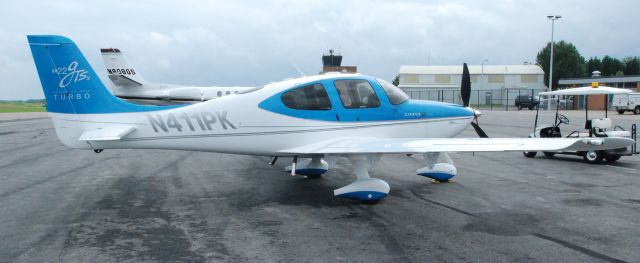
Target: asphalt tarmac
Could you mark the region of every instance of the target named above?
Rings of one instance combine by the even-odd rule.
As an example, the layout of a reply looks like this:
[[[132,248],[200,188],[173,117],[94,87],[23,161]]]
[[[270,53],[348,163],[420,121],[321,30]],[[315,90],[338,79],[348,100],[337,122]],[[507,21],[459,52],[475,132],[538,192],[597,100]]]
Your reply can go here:
[[[289,161],[281,159],[275,166],[267,166],[269,158],[210,153],[154,150],[107,150],[100,154],[67,148],[58,141],[49,119],[30,116],[35,119],[12,120],[8,117],[0,121],[0,261],[13,262],[177,262],[264,261],[307,262],[572,262],[639,262],[640,255],[640,156],[623,157],[617,162],[590,166],[575,156],[525,158],[521,153],[451,154],[459,173],[451,183],[436,184],[414,173],[424,164],[420,156],[385,155],[371,175],[389,182],[391,194],[378,204],[370,205],[334,197],[332,191],[355,180],[346,161],[341,161],[321,179],[294,178],[282,171]],[[525,137],[531,132],[534,116],[532,111],[485,111],[479,123],[491,137]],[[627,128],[633,123],[640,123],[640,116],[610,114],[615,123]],[[574,128],[584,124],[583,112],[569,112]],[[470,127],[461,137],[476,136]],[[552,121],[552,112],[540,119]]]

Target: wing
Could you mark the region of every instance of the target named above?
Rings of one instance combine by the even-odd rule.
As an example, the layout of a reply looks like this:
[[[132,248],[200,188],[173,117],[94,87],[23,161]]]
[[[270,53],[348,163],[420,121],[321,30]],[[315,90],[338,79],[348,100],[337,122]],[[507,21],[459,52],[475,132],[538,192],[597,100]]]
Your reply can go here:
[[[111,126],[104,128],[90,130],[84,131],[78,140],[83,141],[111,141],[118,140],[136,130],[136,126],[124,126]]]
[[[384,153],[416,153],[439,152],[490,152],[513,151],[575,151],[602,150],[624,148],[634,143],[632,139],[622,138],[435,138],[431,139],[417,138],[391,138],[387,139],[373,138],[341,138],[288,149],[280,152],[284,154],[357,154]]]

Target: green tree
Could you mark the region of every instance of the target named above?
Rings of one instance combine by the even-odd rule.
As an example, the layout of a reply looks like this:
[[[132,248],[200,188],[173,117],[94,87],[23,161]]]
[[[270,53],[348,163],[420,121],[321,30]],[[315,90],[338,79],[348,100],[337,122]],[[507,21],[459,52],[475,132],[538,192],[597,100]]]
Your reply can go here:
[[[553,72],[552,89],[557,86],[559,78],[567,78],[584,77],[586,68],[585,67],[586,61],[580,54],[575,46],[569,42],[561,41],[554,44],[554,55]],[[549,74],[548,73],[549,68],[550,50],[551,46],[549,42],[543,49],[538,52],[536,59],[537,64],[541,66],[545,72],[545,83],[548,83]]]
[[[625,67],[624,70],[624,74],[627,75],[640,75],[640,58],[633,56],[635,57],[626,57],[623,61]]]
[[[393,85],[398,86],[399,84],[399,75],[397,75],[392,82]]]
[[[603,57],[602,62],[602,71],[601,69],[602,76],[618,76],[619,72],[623,72],[625,68],[624,65],[619,59],[611,57],[607,55]]]

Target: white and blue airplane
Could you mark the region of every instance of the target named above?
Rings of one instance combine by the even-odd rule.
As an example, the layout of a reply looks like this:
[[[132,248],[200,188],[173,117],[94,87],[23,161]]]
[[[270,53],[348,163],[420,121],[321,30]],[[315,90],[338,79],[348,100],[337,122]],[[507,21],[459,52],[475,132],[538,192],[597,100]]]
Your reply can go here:
[[[439,181],[448,181],[458,173],[447,152],[528,151],[578,151],[623,148],[634,142],[628,138],[453,138],[471,124],[481,137],[487,137],[475,121],[479,112],[467,106],[470,92],[469,74],[465,64],[463,71],[462,96],[465,105],[459,105],[410,99],[404,92],[384,80],[359,74],[333,74],[305,77],[269,84],[264,87],[195,104],[159,106],[134,104],[117,98],[110,93],[75,44],[69,39],[61,36],[31,35],[28,40],[47,102],[46,106],[60,141],[71,148],[99,151],[106,149],[163,149],[213,152],[265,156],[273,157],[271,165],[280,157],[293,157],[292,165],[285,169],[291,173],[318,178],[330,168],[328,160],[338,157],[347,157],[357,180],[334,191],[334,195],[364,201],[378,201],[389,193],[390,187],[385,181],[370,177],[368,172],[383,154],[424,154],[426,167],[417,170],[417,174]],[[441,156],[444,162],[438,162]]]
[[[253,87],[242,87],[236,86],[232,87],[214,86],[201,87],[172,84],[164,84],[148,82],[142,76],[128,61],[122,52],[116,48],[102,48],[101,53],[108,75],[112,83],[112,93],[116,96],[123,99],[137,103],[161,105],[196,103],[240,92],[255,88]]]

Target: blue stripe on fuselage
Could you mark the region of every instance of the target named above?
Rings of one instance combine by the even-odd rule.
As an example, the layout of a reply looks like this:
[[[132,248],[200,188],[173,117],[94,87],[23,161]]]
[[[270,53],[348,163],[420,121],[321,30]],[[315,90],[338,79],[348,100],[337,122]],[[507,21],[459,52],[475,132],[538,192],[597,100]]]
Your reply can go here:
[[[410,100],[397,106],[399,114],[402,117],[398,119],[410,119],[433,118],[462,117],[473,116],[474,114],[471,109],[460,105],[435,101],[415,100]]]
[[[301,84],[278,93],[261,102],[258,107],[268,111],[288,116],[302,119],[339,122],[389,121],[439,118],[462,117],[469,117],[474,115],[473,110],[469,108],[459,105],[434,101],[416,100],[408,100],[398,105],[391,104],[384,90],[374,78],[367,76],[351,76],[347,77],[337,76],[334,78],[327,79]],[[380,101],[381,106],[374,108],[362,108],[348,109],[343,106],[338,93],[333,82],[339,79],[360,79],[367,80],[374,89]],[[318,83],[324,86],[331,102],[332,107],[328,110],[304,110],[292,109],[285,106],[282,101],[282,95],[291,90],[309,85]]]

